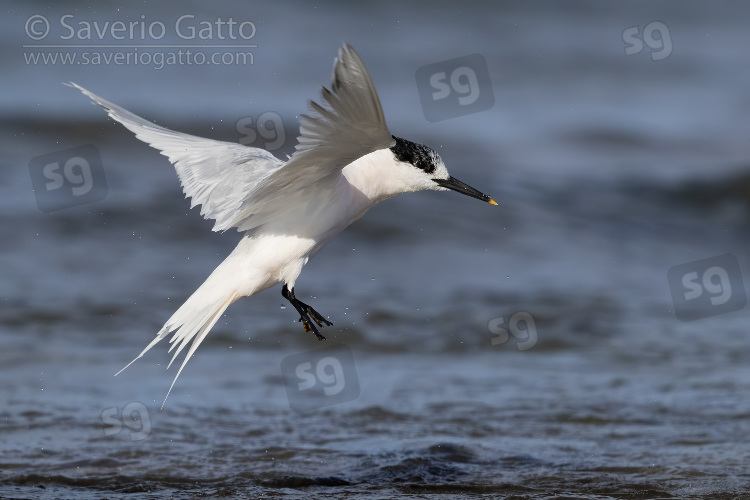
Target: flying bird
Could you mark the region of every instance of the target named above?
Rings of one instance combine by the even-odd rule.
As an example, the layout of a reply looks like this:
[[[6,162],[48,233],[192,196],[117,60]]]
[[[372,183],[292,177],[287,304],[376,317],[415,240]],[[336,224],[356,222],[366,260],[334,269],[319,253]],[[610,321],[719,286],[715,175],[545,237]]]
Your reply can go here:
[[[341,231],[360,218],[374,205],[397,194],[427,190],[442,191],[453,190],[497,206],[490,197],[450,176],[440,156],[431,148],[391,135],[387,126],[379,98],[371,78],[359,56],[349,44],[343,44],[335,61],[330,89],[322,87],[320,102],[308,101],[312,114],[300,116],[300,135],[293,155],[285,162],[262,149],[203,138],[170,130],[147,121],[71,82],[67,84],[78,89],[107,111],[108,115],[167,157],[175,167],[186,197],[191,197],[191,208],[201,204],[201,216],[215,221],[214,232],[235,228],[245,234],[234,250],[167,321],[151,342],[124,370],[171,333],[169,352],[176,348],[168,368],[187,345],[191,345],[167,393],[167,398],[185,365],[228,306],[241,297],[250,296],[281,283],[283,296],[296,310],[305,331],[310,331],[320,340],[326,340],[318,328],[333,325],[331,321],[295,296],[295,282],[308,260]]]

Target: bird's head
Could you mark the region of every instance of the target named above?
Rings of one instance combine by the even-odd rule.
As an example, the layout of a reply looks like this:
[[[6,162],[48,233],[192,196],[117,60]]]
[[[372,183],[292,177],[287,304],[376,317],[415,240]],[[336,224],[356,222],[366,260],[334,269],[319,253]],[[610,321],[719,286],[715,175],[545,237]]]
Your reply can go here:
[[[397,161],[404,164],[408,171],[403,172],[408,179],[412,191],[425,190],[434,190],[438,191],[453,190],[494,205],[498,205],[492,198],[486,195],[451,176],[439,155],[429,147],[393,136],[395,143],[390,149]]]

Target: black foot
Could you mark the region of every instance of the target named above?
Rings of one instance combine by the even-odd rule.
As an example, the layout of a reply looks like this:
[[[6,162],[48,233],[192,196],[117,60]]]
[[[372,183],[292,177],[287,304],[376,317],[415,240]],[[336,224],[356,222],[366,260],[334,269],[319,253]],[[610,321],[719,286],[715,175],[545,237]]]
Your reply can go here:
[[[311,331],[315,334],[318,340],[327,340],[319,331],[316,325],[320,327],[327,326],[331,326],[333,323],[327,320],[312,307],[296,299],[293,288],[291,292],[285,284],[282,289],[282,296],[288,300],[300,315],[299,321],[303,323],[303,327],[306,332]]]

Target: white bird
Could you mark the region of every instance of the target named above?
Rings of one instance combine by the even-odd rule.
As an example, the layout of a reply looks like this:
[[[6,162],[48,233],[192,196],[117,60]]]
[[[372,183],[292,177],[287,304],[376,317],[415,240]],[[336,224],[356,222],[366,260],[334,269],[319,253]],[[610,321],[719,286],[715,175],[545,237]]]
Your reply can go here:
[[[391,135],[386,125],[379,98],[370,76],[358,55],[349,44],[344,44],[334,62],[331,89],[321,88],[324,105],[309,100],[312,116],[300,115],[300,134],[294,154],[285,163],[263,149],[198,137],[166,129],[139,117],[97,96],[74,83],[67,84],[78,89],[106,110],[110,116],[134,133],[136,137],[159,150],[174,164],[186,197],[192,198],[191,207],[202,204],[201,215],[216,222],[213,231],[223,231],[233,227],[245,234],[237,246],[206,280],[167,321],[150,344],[117,375],[172,333],[170,352],[177,347],[168,367],[191,341],[190,347],[165,398],[165,402],[185,365],[228,306],[241,297],[249,296],[283,282],[282,294],[298,312],[305,331],[312,331],[320,341],[326,339],[317,328],[333,324],[314,309],[295,297],[295,281],[310,258],[341,231],[364,215],[374,205],[397,194],[427,190],[443,191],[451,189],[495,205],[490,197],[451,177],[439,155],[430,148]]]

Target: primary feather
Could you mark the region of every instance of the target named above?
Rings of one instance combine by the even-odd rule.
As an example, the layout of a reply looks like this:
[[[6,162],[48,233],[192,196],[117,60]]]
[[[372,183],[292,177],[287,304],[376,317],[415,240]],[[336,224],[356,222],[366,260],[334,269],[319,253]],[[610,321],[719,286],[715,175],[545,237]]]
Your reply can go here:
[[[201,204],[201,216],[215,220],[214,231],[223,231],[235,226],[240,232],[254,229],[274,218],[288,201],[279,196],[280,191],[289,197],[332,174],[339,174],[346,165],[374,151],[392,146],[394,141],[387,127],[378,95],[364,64],[351,46],[346,43],[334,62],[332,90],[322,88],[322,97],[327,106],[308,101],[314,116],[301,115],[298,143],[290,160],[286,164],[267,151],[237,144],[203,138],[170,130],[152,123],[100,97],[72,82],[67,84],[78,89],[106,110],[109,115],[134,133],[136,137],[162,152],[174,165],[186,196],[191,198],[191,208]]]
[[[152,123],[100,97],[74,83],[69,83],[106,110],[109,116],[133,132],[137,138],[160,150],[175,167],[186,196],[191,198],[191,206],[201,205],[201,216],[215,220],[214,231],[223,231],[232,227],[248,233],[229,256],[170,318],[152,341],[125,369],[163,339],[172,334],[170,352],[176,348],[170,365],[186,347],[190,347],[170,388],[170,392],[186,363],[227,307],[240,297],[250,295],[282,281],[291,285],[311,255],[335,234],[361,215],[375,202],[343,183],[342,168],[375,152],[389,149],[395,142],[387,127],[376,89],[362,61],[350,45],[344,44],[334,62],[332,89],[322,88],[323,105],[310,100],[311,115],[302,115],[298,146],[286,164],[265,150],[203,138],[170,130]],[[330,228],[320,228],[317,240],[298,231],[286,234],[290,210],[303,211],[307,208],[323,213],[331,207],[319,201],[308,203],[326,195],[355,207],[349,213],[334,217]],[[294,257],[285,262],[275,254],[275,247],[284,248]],[[267,263],[264,269],[258,260]]]

